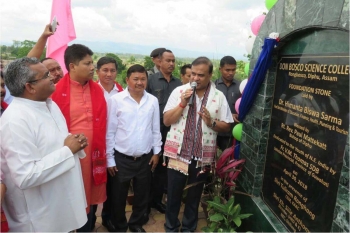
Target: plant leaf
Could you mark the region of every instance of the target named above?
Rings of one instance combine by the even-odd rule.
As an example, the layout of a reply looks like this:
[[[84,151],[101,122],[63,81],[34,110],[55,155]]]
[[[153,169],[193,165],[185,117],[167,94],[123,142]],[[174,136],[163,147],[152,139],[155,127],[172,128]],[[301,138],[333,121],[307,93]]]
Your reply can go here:
[[[210,227],[211,230],[212,228],[214,232],[214,228],[215,230],[216,228],[218,225],[218,223],[217,222],[211,222]]]
[[[225,206],[226,206],[227,209],[226,209],[228,213],[230,213],[233,207],[234,201],[234,196],[231,196],[231,197],[228,201]]]
[[[254,214],[241,214],[237,217],[241,217],[239,218],[244,219],[249,217]]]
[[[228,214],[231,216],[233,217],[231,218],[235,218],[240,214],[241,208],[239,204],[238,204],[234,206]]]
[[[209,220],[214,222],[218,222],[222,220],[223,220],[224,217],[223,216],[221,213],[217,213],[209,217]]]
[[[218,203],[211,201],[207,201],[208,205],[212,207],[214,209],[223,213],[225,213],[225,208],[223,204]]]
[[[219,196],[214,196],[213,201],[218,204],[221,204],[221,201]]]
[[[237,226],[238,228],[241,224],[241,219],[238,217],[234,218],[232,220]]]

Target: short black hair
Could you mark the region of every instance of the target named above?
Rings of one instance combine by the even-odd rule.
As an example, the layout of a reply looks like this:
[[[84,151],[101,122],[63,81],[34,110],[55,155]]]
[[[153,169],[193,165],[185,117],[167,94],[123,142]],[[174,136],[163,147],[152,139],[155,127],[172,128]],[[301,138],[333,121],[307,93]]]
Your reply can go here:
[[[0,71],[0,74],[1,78],[5,78],[4,77],[3,71]]]
[[[191,65],[192,66],[201,65],[199,64],[204,64],[209,66],[209,74],[212,74],[213,70],[213,64],[207,57],[201,56],[203,57],[199,57],[194,60]]]
[[[102,57],[98,60],[97,65],[97,69],[99,70],[103,65],[111,63],[115,64],[116,70],[118,70],[118,65],[115,59],[111,57],[107,57],[105,56],[103,57]]]
[[[145,73],[147,78],[148,78],[148,74],[145,68],[144,67],[144,66],[137,64],[130,66],[127,71],[127,78],[129,78],[130,77],[132,73],[138,72],[141,73]]]
[[[66,68],[69,72],[69,64],[71,63],[78,64],[84,57],[88,55],[92,56],[93,54],[92,50],[87,47],[87,46],[80,44],[73,44],[69,46],[68,46],[64,54],[64,60]]]
[[[174,52],[170,51],[172,50],[166,49],[159,54],[159,58],[163,58],[162,57],[165,52],[172,53]]]
[[[165,48],[157,48],[155,49],[151,52],[150,57],[155,58],[155,57],[159,57],[159,56],[162,52],[163,51],[167,49]]]
[[[186,73],[186,69],[191,69],[191,64],[186,64],[182,66],[180,70],[180,73],[183,75],[187,74]]]
[[[227,64],[232,65],[236,65],[236,60],[231,56],[224,56],[220,61],[220,67],[222,67]]]

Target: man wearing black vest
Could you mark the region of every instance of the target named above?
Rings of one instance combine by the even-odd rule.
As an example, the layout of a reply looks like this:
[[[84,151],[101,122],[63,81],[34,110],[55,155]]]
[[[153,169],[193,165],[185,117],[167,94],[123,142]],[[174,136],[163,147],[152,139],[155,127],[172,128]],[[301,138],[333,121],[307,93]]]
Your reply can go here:
[[[182,85],[181,80],[171,74],[173,73],[175,66],[175,58],[173,53],[169,50],[164,49],[159,55],[160,63],[159,72],[154,74],[149,77],[148,83],[146,91],[151,94],[155,96],[159,102],[160,118],[160,128],[162,136],[162,150],[160,154],[159,162],[153,174],[152,185],[152,192],[150,202],[150,207],[157,209],[160,213],[165,213],[166,207],[162,202],[163,195],[166,188],[167,180],[167,169],[164,163],[162,154],[164,149],[164,143],[166,139],[166,136],[170,128],[171,127],[166,127],[163,123],[163,111],[165,106],[172,91],[177,87]],[[147,216],[145,221],[148,219]]]

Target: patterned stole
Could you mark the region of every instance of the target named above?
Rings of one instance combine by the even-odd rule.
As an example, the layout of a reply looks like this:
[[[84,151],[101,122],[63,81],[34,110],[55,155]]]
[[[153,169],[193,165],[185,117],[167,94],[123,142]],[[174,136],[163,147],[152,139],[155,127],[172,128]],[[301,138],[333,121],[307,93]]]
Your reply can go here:
[[[190,163],[193,155],[195,160],[202,160],[202,122],[202,118],[200,115],[196,127],[196,117],[197,111],[196,98],[194,98],[193,104],[189,108],[184,133],[183,142],[181,150],[179,157],[180,160],[185,162]],[[200,108],[201,113],[206,105],[211,85],[209,83],[205,92],[203,98],[202,104]]]

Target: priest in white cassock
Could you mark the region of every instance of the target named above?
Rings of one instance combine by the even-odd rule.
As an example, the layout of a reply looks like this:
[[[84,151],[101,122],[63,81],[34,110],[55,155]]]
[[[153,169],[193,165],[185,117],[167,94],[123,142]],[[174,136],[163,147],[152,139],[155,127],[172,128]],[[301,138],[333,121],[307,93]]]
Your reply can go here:
[[[55,91],[54,79],[50,74],[46,67],[35,58],[29,58],[25,57],[11,62],[5,69],[5,82],[14,99],[1,118],[0,127],[1,153],[1,170],[4,175],[1,180],[8,188],[4,199],[3,206],[9,225],[10,231],[43,232],[68,232],[84,225],[87,220],[85,211],[86,201],[79,159],[85,156],[83,149],[88,145],[87,138],[81,134],[70,135],[68,132],[65,120],[58,106],[48,97]]]

